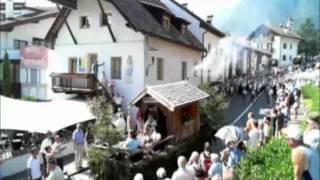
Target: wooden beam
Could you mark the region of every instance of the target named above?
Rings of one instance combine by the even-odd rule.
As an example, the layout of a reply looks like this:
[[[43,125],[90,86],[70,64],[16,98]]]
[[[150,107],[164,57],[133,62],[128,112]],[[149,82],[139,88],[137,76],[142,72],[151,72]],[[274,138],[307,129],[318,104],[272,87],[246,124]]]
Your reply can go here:
[[[110,26],[109,21],[107,21],[107,26],[110,34],[112,38],[113,42],[116,42],[116,39],[113,32],[111,28],[111,24]],[[102,14],[104,15],[105,13],[104,9],[102,5],[101,0],[97,0],[98,4]]]
[[[64,15],[63,13],[62,16],[63,20],[66,25],[69,32],[72,38],[75,45],[77,45],[78,44],[76,39],[67,21],[65,16]],[[60,13],[61,13],[61,8],[60,8],[58,3],[57,2],[57,7]],[[61,0],[57,0],[59,1]]]

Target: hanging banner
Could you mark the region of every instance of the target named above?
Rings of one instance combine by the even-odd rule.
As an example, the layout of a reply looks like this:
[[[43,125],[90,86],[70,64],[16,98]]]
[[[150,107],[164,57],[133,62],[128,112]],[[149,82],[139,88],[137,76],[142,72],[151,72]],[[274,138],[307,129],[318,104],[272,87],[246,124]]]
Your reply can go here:
[[[48,49],[44,47],[36,46],[28,46],[26,47],[25,47],[20,50],[21,58],[21,66],[25,68],[46,68],[48,65]]]

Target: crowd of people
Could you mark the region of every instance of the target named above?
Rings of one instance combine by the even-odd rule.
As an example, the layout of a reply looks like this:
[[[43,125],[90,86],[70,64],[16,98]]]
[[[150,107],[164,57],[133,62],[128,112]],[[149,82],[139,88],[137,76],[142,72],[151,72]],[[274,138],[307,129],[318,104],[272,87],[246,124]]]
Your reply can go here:
[[[200,154],[196,151],[192,152],[188,161],[185,156],[179,156],[177,160],[178,169],[172,175],[171,180],[206,180],[210,179],[214,180],[221,179],[227,180],[236,178],[235,167],[239,165],[241,159],[247,155],[247,149],[259,148],[267,144],[273,138],[287,137],[288,141],[288,145],[292,148],[292,161],[294,169],[294,176],[296,180],[307,179],[319,180],[320,157],[320,117],[319,112],[311,112],[308,118],[308,124],[306,129],[303,133],[301,128],[292,122],[297,121],[301,98],[301,91],[297,85],[296,80],[285,77],[286,73],[282,72],[275,76],[271,74],[263,77],[253,78],[246,76],[237,77],[220,87],[220,90],[228,90],[229,94],[237,93],[246,99],[246,95],[250,95],[252,101],[258,93],[265,90],[268,97],[270,110],[265,113],[262,120],[258,120],[253,112],[249,112],[246,126],[243,130],[245,138],[240,140],[226,139],[225,141],[226,147],[218,154],[211,152],[210,144],[207,141],[204,145],[204,150]],[[135,176],[134,180],[143,180],[143,175],[139,173]],[[158,176],[157,172],[158,179],[171,179],[165,176]],[[161,166],[161,171],[165,171]]]
[[[40,147],[40,155],[39,150],[36,145],[32,145],[31,150],[31,154],[27,162],[28,179],[33,180],[41,180],[44,178],[47,180],[60,180],[64,179],[64,172],[63,174],[64,166],[64,158],[66,154],[63,152],[67,147],[62,141],[60,135],[57,133],[53,135],[50,131],[48,131],[45,138],[42,141]],[[84,168],[82,166],[83,162],[83,158],[85,154],[85,151],[90,144],[94,142],[94,138],[90,129],[87,129],[86,134],[82,129],[81,124],[77,124],[76,128],[72,134],[73,147],[74,151],[75,159],[75,170],[79,171]],[[41,162],[43,162],[43,166],[41,166]]]

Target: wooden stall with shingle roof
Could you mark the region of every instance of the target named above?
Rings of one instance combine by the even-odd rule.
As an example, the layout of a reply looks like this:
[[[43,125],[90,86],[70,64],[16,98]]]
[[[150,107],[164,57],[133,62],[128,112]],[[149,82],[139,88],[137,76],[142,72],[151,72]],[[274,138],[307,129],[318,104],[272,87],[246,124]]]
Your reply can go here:
[[[161,134],[163,139],[164,138],[169,135],[174,135],[176,138],[176,142],[181,141],[192,136],[198,132],[200,128],[200,117],[198,109],[198,102],[206,98],[210,96],[209,95],[196,87],[187,82],[183,81],[181,82],[158,85],[153,86],[149,86],[142,91],[138,96],[131,101],[129,105],[138,107],[141,114],[143,120],[146,120],[146,118],[151,111],[155,112],[158,125],[158,130]]]

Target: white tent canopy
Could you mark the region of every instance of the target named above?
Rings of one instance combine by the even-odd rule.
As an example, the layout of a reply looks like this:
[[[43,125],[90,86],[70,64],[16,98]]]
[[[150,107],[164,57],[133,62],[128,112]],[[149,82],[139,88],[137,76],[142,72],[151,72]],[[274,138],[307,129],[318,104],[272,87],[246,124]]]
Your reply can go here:
[[[90,111],[88,105],[84,102],[73,100],[60,100],[48,102],[33,102],[18,100],[1,96],[0,97],[0,128],[4,130],[19,130],[33,132],[44,133],[48,130],[55,132],[66,127],[79,123],[86,121],[91,120],[95,118]]]

